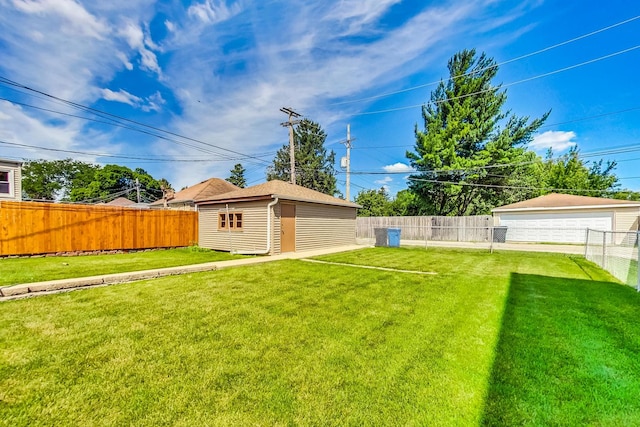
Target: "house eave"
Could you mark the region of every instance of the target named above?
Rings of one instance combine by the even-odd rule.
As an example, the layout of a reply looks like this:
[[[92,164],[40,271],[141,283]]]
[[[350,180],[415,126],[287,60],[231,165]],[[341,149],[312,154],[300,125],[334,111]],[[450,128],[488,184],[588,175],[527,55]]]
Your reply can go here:
[[[270,200],[273,198],[269,195],[259,196],[245,197],[229,199],[210,200],[196,201],[195,204],[199,206],[204,205],[211,205],[232,203],[245,202],[255,201]]]
[[[549,207],[541,207],[519,208],[496,208],[492,210],[492,213],[517,212],[544,211],[555,211],[578,210],[610,209],[615,208],[617,209],[622,208],[636,208],[640,209],[640,204],[612,204],[608,205],[600,205],[578,206]]]
[[[361,208],[361,206],[354,203],[343,201],[345,202],[334,201],[336,202],[330,201],[322,201],[293,196],[276,194],[271,197],[274,198],[278,198],[281,200],[297,201],[302,202],[316,204],[328,205],[344,207],[351,208]]]

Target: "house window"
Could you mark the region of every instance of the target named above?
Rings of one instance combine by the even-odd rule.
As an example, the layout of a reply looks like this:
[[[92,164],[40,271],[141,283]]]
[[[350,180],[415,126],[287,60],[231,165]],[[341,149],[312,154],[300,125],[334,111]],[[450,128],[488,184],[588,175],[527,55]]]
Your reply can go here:
[[[236,212],[227,214],[226,212],[224,213],[219,213],[219,218],[218,229],[220,230],[241,231],[243,226],[243,214]]]
[[[6,171],[0,171],[0,194],[11,194],[11,181],[10,172]]]

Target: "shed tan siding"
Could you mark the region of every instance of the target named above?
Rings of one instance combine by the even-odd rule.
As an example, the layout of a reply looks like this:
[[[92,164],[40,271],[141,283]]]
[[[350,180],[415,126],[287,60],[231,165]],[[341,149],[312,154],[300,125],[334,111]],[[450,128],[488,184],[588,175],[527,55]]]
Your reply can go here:
[[[638,218],[640,214],[640,208],[619,208],[614,211],[615,214],[614,219],[614,231],[638,231]]]
[[[199,243],[201,247],[225,251],[242,251],[260,252],[265,250],[267,245],[267,206],[270,201],[260,201],[229,204],[229,212],[243,212],[243,226],[241,231],[218,230],[218,213],[226,213],[226,205],[200,205],[199,210]],[[270,250],[273,252],[273,241]],[[272,213],[272,226],[274,216]]]
[[[6,171],[10,172],[13,178],[12,187],[11,189],[12,193],[9,199],[21,201],[22,200],[21,177],[21,167],[16,166],[16,164],[4,162],[0,161],[0,170]],[[5,196],[0,196],[4,198],[6,200]]]
[[[349,207],[334,206],[328,205],[304,203],[297,202],[296,205],[296,251],[301,251],[355,244],[356,219],[356,209]]]

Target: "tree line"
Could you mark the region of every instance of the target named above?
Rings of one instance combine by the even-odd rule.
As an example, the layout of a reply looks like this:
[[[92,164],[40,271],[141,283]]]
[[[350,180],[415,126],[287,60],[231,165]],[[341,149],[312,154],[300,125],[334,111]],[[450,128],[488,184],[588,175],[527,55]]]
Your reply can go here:
[[[526,147],[549,116],[550,111],[535,119],[517,116],[504,108],[507,99],[506,90],[492,83],[498,71],[497,62],[483,53],[478,56],[474,50],[464,50],[454,55],[448,62],[449,78],[441,82],[431,94],[430,101],[422,107],[423,128],[416,126],[414,151],[407,151],[406,156],[415,172],[409,176],[408,189],[399,192],[393,201],[385,189],[361,191],[354,200],[363,206],[359,214],[363,216],[421,215],[471,215],[488,214],[493,208],[553,192],[639,200],[640,193],[619,189],[618,179],[614,173],[616,163],[601,160],[591,163],[582,159],[576,145],[565,154],[556,158],[550,148],[544,159]]]
[[[616,162],[583,161],[577,146],[556,158],[550,148],[543,158],[527,147],[549,116],[550,110],[538,118],[520,117],[505,109],[507,94],[500,84],[493,83],[499,68],[495,60],[484,53],[477,55],[475,50],[462,50],[448,61],[449,77],[439,83],[422,109],[422,127],[415,126],[414,149],[404,153],[414,171],[408,178],[408,188],[397,193],[393,199],[385,188],[359,191],[354,201],[363,207],[358,212],[362,216],[417,215],[476,215],[489,213],[493,208],[553,192],[636,200],[640,200],[640,193],[620,189],[615,172]],[[140,183],[143,200],[155,200],[172,187],[165,178],[157,180],[141,168],[132,169],[116,165],[101,166],[68,159],[52,161],[34,161],[26,163],[23,173],[23,191],[29,199],[70,201],[105,200],[117,192],[134,201],[137,196],[134,183]],[[296,184],[334,196],[342,196],[337,187],[337,171],[335,167],[335,152],[325,149],[326,133],[317,122],[304,118],[294,130]],[[266,172],[266,180],[291,181],[291,168],[288,144],[284,144],[277,152]],[[235,164],[227,180],[242,188],[247,186],[243,164]]]

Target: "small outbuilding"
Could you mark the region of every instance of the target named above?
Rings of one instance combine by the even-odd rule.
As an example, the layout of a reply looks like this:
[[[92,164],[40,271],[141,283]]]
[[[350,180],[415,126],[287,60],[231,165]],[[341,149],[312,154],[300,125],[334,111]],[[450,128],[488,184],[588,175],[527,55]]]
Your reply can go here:
[[[510,241],[527,242],[574,243],[585,243],[586,228],[597,230],[608,231],[622,231],[626,232],[638,230],[638,219],[640,215],[640,202],[563,194],[552,193],[546,195],[493,209],[494,225],[507,227],[506,239]]]
[[[342,246],[355,243],[356,221],[356,212],[359,205],[303,187],[277,180],[273,180],[265,183],[215,196],[195,203],[199,214],[199,245],[210,249],[249,254],[275,254]]]

